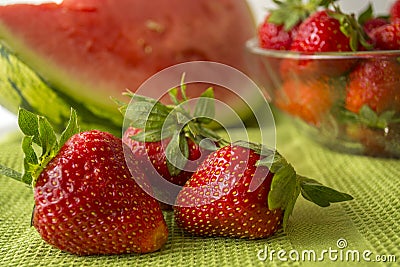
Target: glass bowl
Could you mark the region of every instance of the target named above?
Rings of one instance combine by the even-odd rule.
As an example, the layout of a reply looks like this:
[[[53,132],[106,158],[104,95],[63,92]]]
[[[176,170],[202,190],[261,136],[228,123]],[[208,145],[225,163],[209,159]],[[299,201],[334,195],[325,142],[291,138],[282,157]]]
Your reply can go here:
[[[309,54],[287,51],[268,50],[259,47],[257,39],[252,39],[245,44],[249,55],[250,76],[264,91],[271,103],[281,111],[289,115],[300,129],[314,140],[330,148],[344,152],[371,156],[400,158],[400,50],[390,51],[329,52]]]

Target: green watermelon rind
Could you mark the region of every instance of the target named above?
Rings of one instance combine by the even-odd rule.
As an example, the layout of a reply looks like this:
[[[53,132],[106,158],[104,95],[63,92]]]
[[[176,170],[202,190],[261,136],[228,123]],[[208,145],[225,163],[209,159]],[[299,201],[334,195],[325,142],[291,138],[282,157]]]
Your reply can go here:
[[[70,108],[73,107],[78,110],[80,121],[83,129],[94,129],[105,130],[120,135],[122,122],[122,116],[118,112],[116,104],[113,108],[116,111],[105,112],[105,109],[89,103],[80,101],[65,93],[65,91],[51,84],[18,57],[9,47],[11,47],[0,40],[0,96],[0,104],[12,112],[16,113],[20,107],[30,110],[47,117],[56,127],[56,131],[61,131],[65,125],[63,124],[69,119]]]

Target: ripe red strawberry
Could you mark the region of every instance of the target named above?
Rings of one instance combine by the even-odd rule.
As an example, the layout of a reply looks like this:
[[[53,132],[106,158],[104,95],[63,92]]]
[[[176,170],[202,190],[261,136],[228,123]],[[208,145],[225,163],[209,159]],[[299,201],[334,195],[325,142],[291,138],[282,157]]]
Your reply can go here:
[[[363,34],[353,16],[342,13],[338,8],[336,11],[328,10],[322,10],[314,13],[300,24],[296,36],[293,40],[291,50],[303,53],[310,54],[324,52],[340,52],[358,50],[360,46],[359,43],[366,44],[363,38],[360,38]],[[282,77],[287,77],[289,73],[294,73],[295,75],[316,77],[328,75],[331,76],[339,76],[347,72],[353,65],[353,60],[322,58],[316,60],[308,59],[295,59],[289,58],[282,61],[281,72]],[[342,32],[341,21],[345,21],[348,25],[354,25],[351,27],[347,27],[346,33]]]
[[[398,145],[398,136],[397,131],[400,121],[400,92],[398,89],[400,85],[400,66],[395,57],[393,60],[375,59],[366,60],[360,63],[349,76],[349,80],[346,89],[345,109],[347,109],[344,113],[348,125],[346,134],[356,141],[362,144],[364,149],[363,153],[367,155],[398,157],[400,156],[400,149]]]
[[[350,37],[345,35],[341,30],[339,20],[333,17],[334,11],[323,10],[314,13],[303,22],[299,27],[296,36],[293,41],[291,48],[292,51],[307,52],[313,52],[311,53],[320,52],[345,51],[351,51],[350,41]]]
[[[400,87],[400,65],[395,58],[392,60],[376,59],[366,60],[362,61],[349,75],[349,81],[346,88],[346,96],[345,105],[346,109],[357,114],[363,106],[367,106],[375,112],[379,114],[392,110],[397,112],[400,111],[400,90],[397,89]]]
[[[278,50],[289,50],[291,46],[293,38],[296,34],[297,25],[290,29],[286,30],[283,24],[277,24],[269,21],[270,16],[267,16],[264,22],[259,26],[258,31],[258,35],[260,47],[267,49]]]
[[[214,132],[205,127],[214,115],[214,96],[213,91],[210,87],[200,96],[192,114],[182,107],[188,102],[185,85],[181,85],[181,100],[178,99],[178,89],[173,89],[170,93],[171,99],[175,106],[171,105],[167,106],[151,98],[130,94],[133,100],[128,106],[123,106],[123,111],[130,113],[124,116],[133,119],[128,123],[128,127],[124,132],[123,141],[131,150],[140,163],[155,190],[157,199],[161,201],[163,209],[169,209],[174,202],[178,192],[173,185],[169,191],[159,179],[163,179],[175,185],[183,186],[195,171],[197,167],[210,152],[210,148],[203,148],[207,144],[212,145],[213,150],[220,139]],[[201,143],[205,138],[210,141]]]
[[[168,169],[167,159],[165,152],[166,148],[171,141],[170,137],[158,141],[150,142],[143,142],[132,139],[132,137],[143,131],[137,128],[129,127],[124,133],[123,140],[125,144],[127,144],[135,156],[137,160],[144,164],[142,166],[147,175],[160,175],[168,181],[177,185],[183,186],[206,156],[207,150],[199,148],[201,147],[190,139],[186,137],[189,151],[188,156],[188,161],[184,167],[185,170],[181,171],[176,175],[172,175]]]
[[[265,49],[282,50],[289,50],[293,39],[297,32],[297,29],[301,22],[314,12],[321,6],[328,6],[332,1],[312,1],[305,3],[301,0],[292,0],[290,1],[274,1],[276,7],[268,10],[268,14],[263,22],[258,29],[258,37],[260,46]]]
[[[370,35],[373,43],[376,50],[399,50],[400,48],[400,19],[396,19],[398,20],[393,21],[389,24],[384,25],[375,29],[371,31]]]
[[[334,101],[334,92],[332,84],[328,76],[314,79],[287,78],[284,82],[280,90],[277,91],[275,97],[275,102],[276,106],[288,113],[299,118],[312,125],[319,126],[323,118],[330,109]]]
[[[370,3],[365,10],[361,12],[357,20],[358,22],[362,27],[362,28],[366,35],[370,37],[371,32],[375,29],[389,23],[388,19],[384,17],[379,17],[375,16],[374,12],[373,7]]]
[[[136,161],[132,154],[124,154],[122,140],[108,133],[95,130],[79,133],[76,123],[76,114],[72,112],[71,121],[58,142],[49,123],[42,117],[37,116],[22,109],[19,114],[20,129],[27,135],[23,142],[23,149],[25,153],[25,173],[22,180],[28,183],[32,182],[34,190],[35,207],[32,220],[34,226],[44,241],[57,248],[74,254],[83,255],[115,254],[130,253],[148,253],[160,249],[167,240],[168,232],[160,207],[157,201],[144,191],[150,192],[145,175]],[[32,142],[42,146],[43,152],[42,156],[38,158],[34,152]]]
[[[400,18],[400,1],[398,0],[395,2],[394,2],[390,8],[389,12],[390,16],[390,20],[393,21],[394,21]]]
[[[364,23],[362,25],[365,33],[371,37],[371,33],[376,29],[382,26],[389,24],[389,23],[386,18],[376,17],[378,18],[373,18],[369,19]]]
[[[200,164],[210,152],[209,150],[203,149],[190,138],[185,137],[189,151],[186,164],[183,166],[183,170],[175,173],[171,173],[168,167],[168,161],[166,155],[166,149],[171,141],[170,137],[162,140],[151,142],[150,141],[144,142],[131,139],[143,130],[130,127],[124,132],[123,141],[130,149],[140,164],[142,169],[150,180],[153,186],[157,192],[163,194],[163,196],[157,195],[157,198],[161,198],[164,200],[159,202],[163,210],[169,210],[173,208],[169,205],[173,203],[164,203],[166,202],[170,202],[175,199],[174,192],[169,192],[161,189],[162,184],[158,183],[158,179],[161,177],[165,179],[169,182],[182,187],[192,175]]]
[[[245,142],[239,142],[226,146],[214,152],[204,161],[179,194],[174,209],[176,224],[191,234],[203,236],[221,236],[241,238],[262,238],[270,236],[286,224],[300,191],[305,198],[321,206],[329,206],[331,202],[338,202],[352,199],[351,196],[323,186],[316,181],[296,175],[292,166],[281,156],[275,151],[267,149],[259,145]]]

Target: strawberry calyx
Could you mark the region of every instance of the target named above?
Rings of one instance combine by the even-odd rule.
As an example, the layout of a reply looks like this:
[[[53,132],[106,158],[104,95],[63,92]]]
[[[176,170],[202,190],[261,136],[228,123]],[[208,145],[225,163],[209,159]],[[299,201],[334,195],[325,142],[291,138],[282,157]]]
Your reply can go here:
[[[22,142],[22,149],[24,153],[24,172],[21,178],[21,181],[34,187],[37,179],[42,171],[51,160],[53,158],[57,155],[60,149],[69,138],[80,131],[80,128],[77,121],[77,115],[75,110],[71,109],[70,117],[66,128],[58,138],[53,128],[46,118],[33,113],[21,108],[18,113],[18,124],[24,135]],[[35,148],[38,146],[41,150],[41,154],[38,156]]]
[[[346,193],[340,192],[332,188],[328,187],[313,179],[307,178],[297,174],[297,179],[300,184],[301,195],[307,200],[321,207],[328,207],[331,203],[335,203],[340,202],[352,200],[353,198],[352,196]]]
[[[119,102],[121,112],[129,121],[129,126],[143,130],[129,137],[138,142],[155,142],[169,138],[171,139],[166,146],[165,151],[168,170],[171,176],[176,176],[184,169],[189,157],[189,146],[188,139],[190,139],[202,148],[209,150],[216,150],[218,146],[229,144],[207,125],[214,121],[215,109],[214,91],[212,87],[207,88],[197,99],[193,112],[191,112],[187,106],[189,99],[186,93],[186,87],[183,74],[179,88],[173,88],[169,90],[168,94],[173,104],[166,105],[155,99],[141,95],[128,91],[124,94],[131,98],[129,105]]]
[[[279,25],[284,25],[285,31],[289,31],[295,26],[306,18],[312,13],[316,11],[320,7],[327,7],[337,0],[313,0],[303,3],[303,0],[272,0],[277,6],[276,8],[269,10],[270,15],[267,22],[273,23]]]
[[[360,45],[366,49],[369,50],[373,49],[373,45],[369,41],[370,38],[368,36],[365,32],[359,21],[365,19],[369,13],[368,8],[362,18],[357,19],[354,13],[349,14],[343,13],[338,5],[334,4],[333,6],[334,10],[327,10],[327,14],[333,18],[339,21],[340,25],[340,29],[343,34],[349,38],[350,47],[352,51],[358,51],[360,46]]]
[[[285,229],[298,197],[300,194],[307,200],[321,207],[328,207],[332,203],[347,201],[354,199],[351,195],[336,190],[328,187],[313,179],[298,175],[292,165],[288,163],[284,157],[277,151],[260,144],[256,144],[244,141],[240,141],[233,143],[235,144],[253,150],[262,157],[259,159],[255,166],[266,166],[274,175],[272,180],[268,197],[268,205],[269,209],[280,209],[284,211],[283,224],[283,228]]]
[[[367,21],[373,18],[374,18],[374,13],[373,8],[371,3],[369,3],[366,9],[362,11],[358,17],[357,22],[361,25],[365,24]]]
[[[357,114],[348,110],[344,110],[343,113],[344,120],[350,123],[357,123],[372,128],[381,129],[385,129],[391,124],[400,123],[400,116],[396,111],[392,110],[388,110],[383,112],[379,114],[366,104],[360,108]]]
[[[34,187],[37,179],[43,170],[51,160],[56,156],[63,145],[69,138],[75,134],[80,132],[80,128],[77,121],[77,115],[75,110],[71,109],[70,117],[67,125],[64,131],[58,136],[49,122],[45,117],[33,113],[22,108],[20,108],[18,112],[18,124],[24,136],[22,142],[22,148],[24,155],[24,172],[22,173],[8,167],[0,164],[0,174]],[[37,153],[38,149],[41,149],[41,153],[39,157]]]
[[[371,3],[369,3],[365,10],[361,11],[359,15],[357,20],[360,25],[364,25],[367,22],[372,19],[382,19],[389,20],[390,16],[388,15],[375,15],[375,13],[373,7]]]

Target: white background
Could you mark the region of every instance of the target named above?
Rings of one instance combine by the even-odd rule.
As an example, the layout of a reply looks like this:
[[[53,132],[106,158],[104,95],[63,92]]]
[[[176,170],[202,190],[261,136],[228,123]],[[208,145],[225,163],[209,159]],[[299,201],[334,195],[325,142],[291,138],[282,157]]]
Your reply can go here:
[[[337,2],[339,3],[343,11],[348,12],[353,12],[357,13],[364,8],[368,6],[368,3],[372,3],[375,11],[379,14],[386,13],[385,11],[389,10],[391,4],[395,2],[395,0],[341,0]],[[269,0],[247,0],[254,10],[256,15],[257,21],[261,21],[266,12],[265,9],[267,8],[274,7],[273,1]]]
[[[364,9],[370,1],[372,3],[377,14],[381,14],[386,12],[390,6],[396,0],[341,0],[339,2],[343,10],[347,12],[351,11],[356,13],[359,11]],[[16,117],[0,106],[0,135],[2,135],[6,132],[11,130],[17,128]],[[274,6],[272,0],[247,0],[251,7],[254,12],[257,22],[261,22],[266,12],[266,9]],[[41,0],[0,0],[0,5],[3,5],[13,3],[28,3],[51,2],[61,2],[62,0],[51,1]],[[196,0],[188,0],[191,1],[198,1]]]

